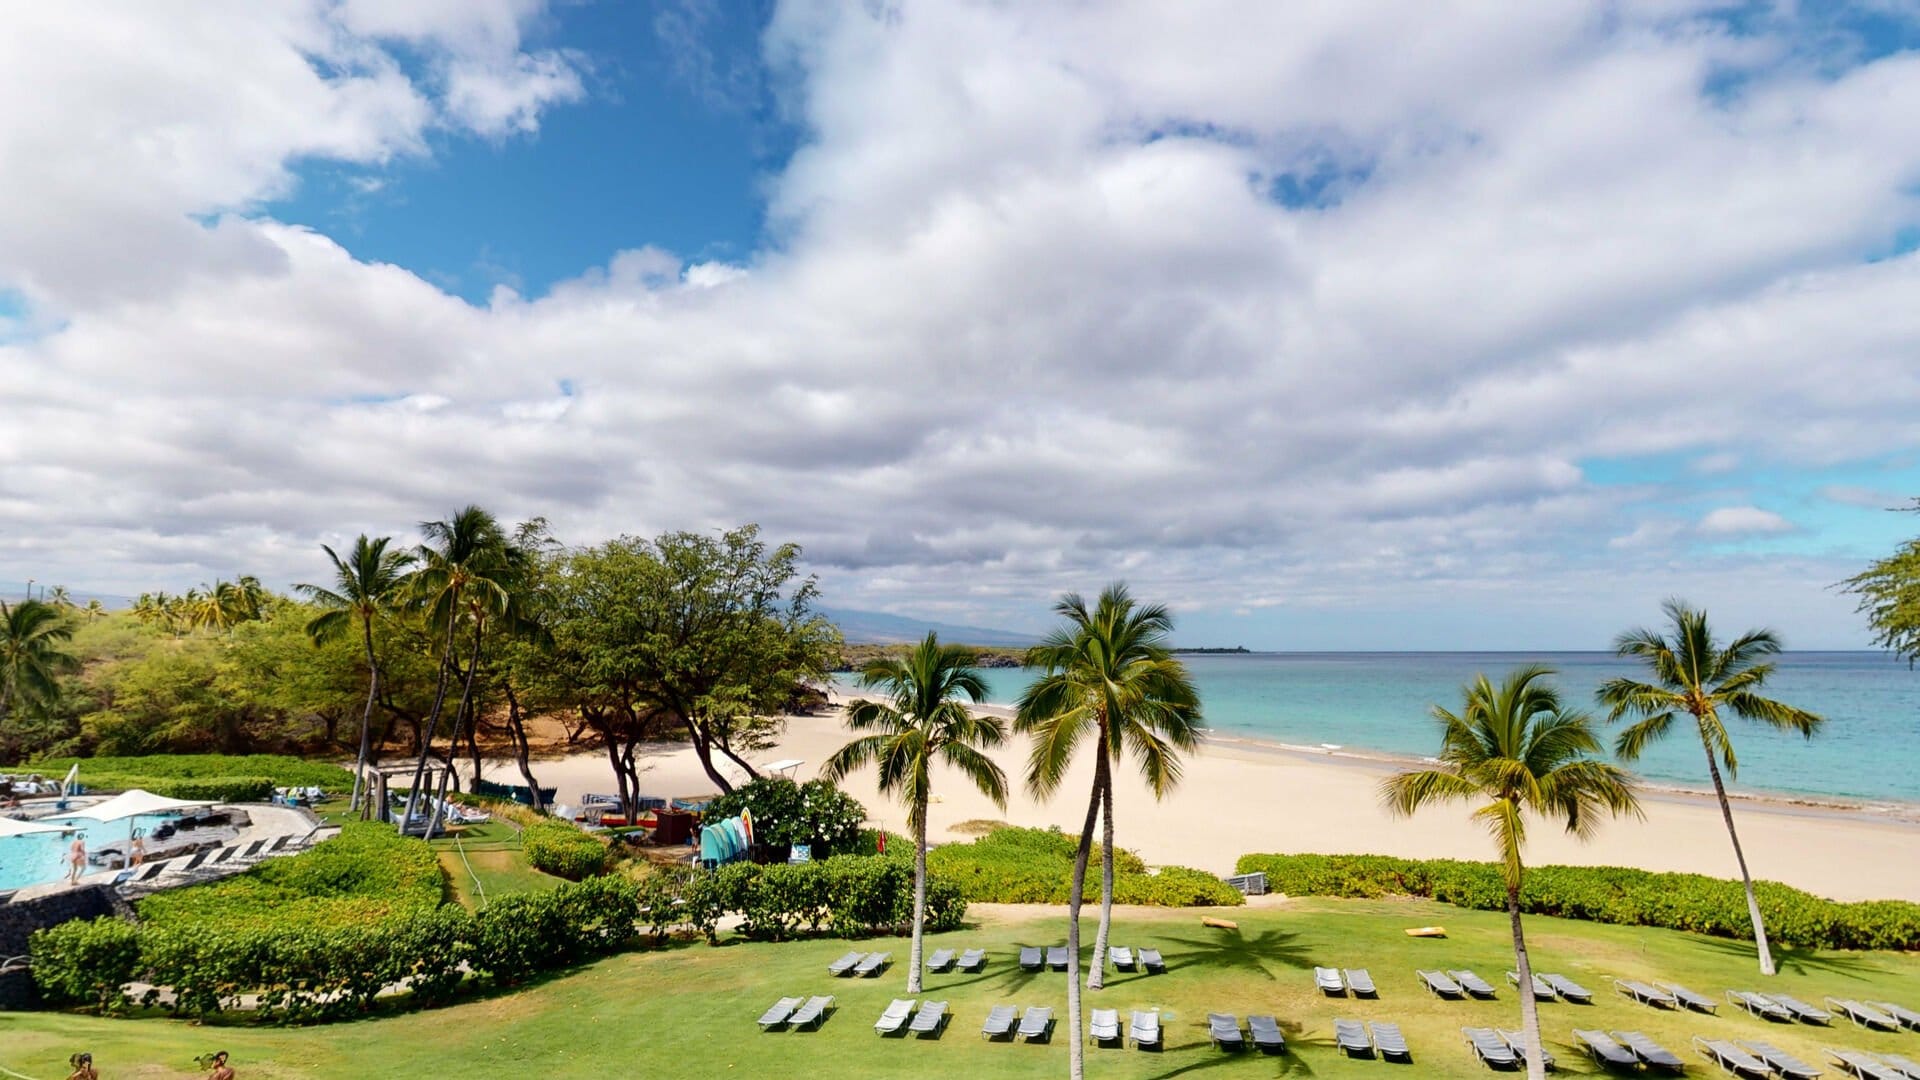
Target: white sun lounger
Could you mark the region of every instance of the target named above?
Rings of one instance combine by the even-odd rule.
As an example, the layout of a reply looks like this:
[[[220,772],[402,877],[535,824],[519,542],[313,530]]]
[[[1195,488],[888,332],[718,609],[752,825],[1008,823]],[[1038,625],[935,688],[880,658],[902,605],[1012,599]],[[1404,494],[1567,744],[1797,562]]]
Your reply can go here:
[[[952,966],[955,960],[955,952],[950,949],[942,949],[934,952],[925,962],[926,969],[930,972],[941,972]]]
[[[1611,1037],[1631,1052],[1639,1061],[1648,1066],[1677,1072],[1685,1069],[1685,1063],[1679,1056],[1640,1032],[1636,1031],[1612,1031]]]
[[[1159,950],[1150,948],[1136,949],[1139,967],[1146,972],[1155,974],[1164,973],[1166,969],[1165,963]]]
[[[1236,1016],[1230,1014],[1208,1013],[1208,1021],[1210,1040],[1221,1049],[1244,1049],[1246,1041]]]
[[[1682,1006],[1695,1011],[1716,1014],[1719,1002],[1709,997],[1697,993],[1679,984],[1662,982],[1655,985],[1671,994]]]
[[[1416,974],[1427,990],[1444,999],[1458,999],[1463,997],[1465,992],[1459,983],[1441,971],[1417,970]]]
[[[1161,1030],[1160,1015],[1157,1010],[1135,1010],[1130,1013],[1129,1036],[1136,1049],[1159,1048],[1161,1044]]]
[[[1533,992],[1537,1000],[1549,1002],[1555,1001],[1557,997],[1555,989],[1540,974],[1533,974],[1532,979]],[[1510,971],[1506,973],[1510,982],[1517,987],[1520,983],[1520,977],[1518,972]]]
[[[1373,1045],[1382,1057],[1411,1059],[1411,1053],[1399,1026],[1395,1023],[1378,1021],[1372,1021],[1367,1024]]]
[[[1498,996],[1494,986],[1486,982],[1470,970],[1460,969],[1447,972],[1468,994],[1481,999],[1492,999]]]
[[[1032,971],[1039,971],[1044,965],[1042,949],[1038,947],[1022,947],[1019,951],[1019,962],[1022,969]]]
[[[1118,970],[1132,970],[1136,965],[1136,958],[1132,949],[1128,947],[1113,946],[1108,949],[1108,957],[1111,964]]]
[[[1615,979],[1613,984],[1617,991],[1638,1003],[1646,1005],[1673,1009],[1679,1007],[1679,1000],[1672,994],[1643,982]]]
[[[1064,970],[1068,967],[1069,952],[1066,946],[1048,947],[1046,951],[1047,966],[1055,970]]]
[[[1882,1052],[1879,1056],[1880,1060],[1900,1074],[1906,1080],[1920,1080],[1920,1063],[1897,1054]]]
[[[780,999],[758,1019],[759,1026],[765,1031],[785,1025],[797,1007],[801,1005],[804,999],[800,997],[788,997]]]
[[[1015,1006],[1007,1005],[998,1005],[990,1008],[989,1013],[982,1026],[981,1033],[986,1038],[994,1038],[1009,1035],[1012,1031],[1015,1024],[1017,1011]]]
[[[1574,1029],[1572,1033],[1584,1046],[1596,1063],[1606,1067],[1632,1069],[1640,1059],[1630,1050],[1604,1032],[1596,1030]]]
[[[1753,1078],[1753,1080],[1766,1080],[1772,1076],[1772,1068],[1739,1046],[1729,1041],[1708,1039],[1697,1036],[1692,1041],[1695,1046],[1723,1069],[1738,1076]]]
[[[1346,983],[1349,989],[1354,995],[1362,997],[1378,997],[1378,993],[1367,969],[1345,969],[1344,974]]]
[[[1037,1041],[1044,1041],[1050,1036],[1052,1024],[1052,1011],[1050,1007],[1034,1006],[1025,1010],[1018,1029],[1018,1036],[1030,1042]]]
[[[916,1004],[915,999],[894,999],[874,1025],[876,1032],[882,1035],[899,1033],[907,1022]]]
[[[957,962],[958,969],[965,972],[978,972],[983,970],[986,958],[985,950],[977,948],[965,950],[961,955]]]
[[[876,952],[869,955],[858,964],[855,970],[857,975],[864,977],[873,977],[890,964],[891,952]]]
[[[1509,1045],[1492,1028],[1478,1027],[1463,1027],[1461,1031],[1475,1054],[1482,1062],[1492,1068],[1509,1068],[1517,1063],[1516,1055]]]
[[[1120,1038],[1118,1009],[1093,1009],[1090,1015],[1087,1039],[1098,1044],[1116,1041]]]
[[[1920,1014],[1895,1003],[1880,1001],[1867,1003],[1891,1016],[1908,1029],[1920,1031]]]
[[[1573,1003],[1586,1005],[1592,1003],[1592,996],[1591,992],[1562,974],[1550,973],[1541,977],[1562,999]]]
[[[1316,986],[1325,994],[1345,996],[1346,987],[1338,970],[1334,968],[1315,966],[1314,971],[1314,978]]]
[[[1336,1046],[1350,1055],[1373,1055],[1373,1046],[1366,1034],[1363,1024],[1357,1020],[1336,1019],[1334,1023]]]
[[[827,969],[831,975],[837,977],[849,975],[866,957],[866,953],[856,952],[848,952],[828,965]]]
[[[1814,1080],[1822,1074],[1822,1070],[1807,1063],[1769,1043],[1761,1041],[1744,1041],[1740,1044],[1749,1052],[1789,1080]]]
[[[1786,995],[1775,993],[1768,996],[1777,1004],[1788,1010],[1796,1020],[1810,1024],[1829,1025],[1833,1016],[1828,1012]]]
[[[1901,1026],[1899,1021],[1892,1016],[1865,1003],[1850,999],[1839,999],[1828,997],[1824,999],[1829,1009],[1847,1016],[1855,1025],[1881,1030],[1891,1031],[1896,1030]]]
[[[938,1036],[946,1023],[948,1005],[946,1001],[922,1002],[908,1029],[917,1036],[924,1037],[928,1035]]]
[[[1518,1059],[1524,1062],[1527,1045],[1524,1032],[1505,1029],[1496,1029],[1496,1034],[1503,1039]],[[1543,1045],[1540,1050],[1542,1064],[1547,1071],[1556,1070],[1556,1062],[1552,1053]]]
[[[1749,1013],[1775,1022],[1790,1023],[1794,1018],[1793,1013],[1767,996],[1750,991],[1728,990],[1728,1001],[1746,1009]]]
[[[1837,1061],[1843,1070],[1861,1080],[1906,1080],[1906,1073],[1884,1061],[1860,1052],[1840,1049],[1826,1048],[1825,1052]]]
[[[1285,1039],[1274,1016],[1265,1014],[1247,1016],[1248,1031],[1256,1048],[1269,1053],[1280,1053],[1285,1051],[1286,1047]]]
[[[833,1008],[835,999],[831,995],[810,997],[796,1013],[789,1020],[790,1026],[797,1030],[804,1030],[810,1026],[816,1030],[824,1020],[828,1011]]]

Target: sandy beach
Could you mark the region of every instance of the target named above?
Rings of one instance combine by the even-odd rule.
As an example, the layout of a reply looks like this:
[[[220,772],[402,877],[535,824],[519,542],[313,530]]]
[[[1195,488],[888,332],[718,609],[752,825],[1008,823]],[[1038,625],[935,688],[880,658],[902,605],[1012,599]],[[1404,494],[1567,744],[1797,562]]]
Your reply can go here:
[[[1466,808],[1437,808],[1410,820],[1393,819],[1380,807],[1375,785],[1399,766],[1392,761],[1290,748],[1248,739],[1216,736],[1187,762],[1181,784],[1158,804],[1134,775],[1122,771],[1114,800],[1118,842],[1154,865],[1179,864],[1224,874],[1247,852],[1377,853],[1416,857],[1488,859],[1490,842],[1467,818]],[[1737,826],[1754,876],[1784,882],[1836,899],[1920,898],[1920,822],[1909,816],[1915,808],[1842,808],[1745,797],[1734,802]],[[1738,872],[1717,804],[1710,796],[1652,789],[1643,795],[1645,821],[1611,821],[1594,842],[1583,844],[1544,824],[1529,832],[1530,863],[1617,865],[1735,877]],[[1077,831],[1084,819],[1092,759],[1077,760],[1062,790],[1045,804],[1021,791],[1026,742],[1017,736],[996,755],[1016,792],[1002,811],[957,776],[944,771],[935,778],[929,837],[936,841],[971,839],[953,826],[978,818]],[[749,757],[754,764],[800,758],[796,779],[812,779],[823,761],[848,739],[836,709],[792,718],[777,747]],[[715,791],[689,747],[663,742],[648,752],[641,786],[650,794],[679,796]],[[604,756],[596,752],[538,761],[534,772],[543,785],[556,786],[562,803],[577,803],[582,794],[616,789]],[[871,769],[845,784],[886,828],[905,831],[905,809],[877,793]],[[518,784],[518,773],[509,762],[494,762],[485,769],[489,779]]]

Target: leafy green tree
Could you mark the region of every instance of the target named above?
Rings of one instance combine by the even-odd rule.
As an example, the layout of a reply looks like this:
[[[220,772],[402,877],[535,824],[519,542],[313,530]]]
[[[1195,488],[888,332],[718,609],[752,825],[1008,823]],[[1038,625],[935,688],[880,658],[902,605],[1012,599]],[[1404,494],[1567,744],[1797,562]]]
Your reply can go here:
[[[29,713],[42,714],[54,707],[61,695],[60,676],[79,670],[78,661],[66,648],[75,630],[55,605],[28,599],[11,606],[0,600],[0,742],[11,744],[16,717]],[[19,746],[7,745],[11,756],[20,752]]]
[[[1865,570],[1841,583],[1841,587],[1859,598],[1857,610],[1867,617],[1876,644],[1906,659],[1910,666],[1920,659],[1920,536],[1902,543],[1892,555],[1874,562]],[[1905,510],[1920,514],[1920,498]]]
[[[942,646],[931,632],[904,658],[883,658],[872,661],[861,671],[860,686],[885,693],[886,701],[858,699],[846,711],[846,725],[858,735],[828,759],[821,775],[836,782],[869,763],[877,765],[879,791],[904,797],[915,842],[914,909],[907,992],[915,995],[921,991],[922,956],[926,901],[927,819],[933,768],[937,762],[953,767],[1003,809],[1007,800],[1004,772],[981,751],[998,747],[1005,741],[1006,731],[998,718],[974,714],[966,704],[984,702],[988,689],[976,665],[976,653],[962,646]]]
[[[360,726],[356,770],[350,805],[352,810],[361,810],[364,778],[370,754],[373,711],[379,699],[380,669],[374,643],[373,626],[394,608],[405,584],[411,557],[403,551],[389,550],[391,537],[370,538],[362,533],[344,560],[329,546],[321,546],[334,568],[334,588],[302,583],[294,589],[325,609],[307,623],[306,630],[317,644],[359,630],[364,647],[368,676],[367,695]]]
[[[1095,747],[1095,770],[1086,819],[1077,844],[1069,903],[1069,959],[1070,1067],[1076,1079],[1084,1072],[1080,1048],[1079,921],[1093,830],[1104,809],[1102,925],[1097,939],[1103,946],[1110,920],[1113,873],[1112,769],[1115,760],[1132,751],[1157,798],[1177,784],[1181,767],[1179,753],[1198,747],[1199,699],[1184,666],[1172,654],[1167,640],[1173,620],[1163,605],[1137,605],[1123,584],[1105,588],[1091,611],[1079,594],[1067,593],[1053,609],[1067,621],[1028,653],[1027,663],[1042,672],[1020,697],[1015,728],[1033,737],[1026,782],[1036,797],[1046,798],[1058,789],[1079,745],[1090,737]],[[1096,953],[1088,986],[1100,988],[1105,955]]]
[[[1457,714],[1435,704],[1431,713],[1443,729],[1437,768],[1403,772],[1387,778],[1380,786],[1383,798],[1392,813],[1406,817],[1427,806],[1445,802],[1480,802],[1472,816],[1491,832],[1501,860],[1517,968],[1528,1076],[1533,1080],[1544,1078],[1540,1027],[1520,909],[1527,817],[1564,821],[1567,832],[1583,840],[1591,838],[1604,816],[1640,813],[1630,774],[1593,756],[1602,751],[1591,716],[1564,708],[1557,691],[1546,681],[1552,671],[1532,665],[1512,672],[1497,689],[1483,674],[1463,689],[1463,707]]]
[[[1759,694],[1776,667],[1765,659],[1782,651],[1777,635],[1766,629],[1751,630],[1723,646],[1714,637],[1705,613],[1675,598],[1662,604],[1671,628],[1671,637],[1646,628],[1626,632],[1615,640],[1616,653],[1642,661],[1653,678],[1652,683],[1619,677],[1600,686],[1597,699],[1610,709],[1609,721],[1638,717],[1616,739],[1616,754],[1625,761],[1636,761],[1645,748],[1672,732],[1678,714],[1691,715],[1708,763],[1708,770],[1731,841],[1744,886],[1762,974],[1774,975],[1775,968],[1750,874],[1736,830],[1720,769],[1736,778],[1737,760],[1732,740],[1722,718],[1722,712],[1811,739],[1825,721],[1819,716]]]

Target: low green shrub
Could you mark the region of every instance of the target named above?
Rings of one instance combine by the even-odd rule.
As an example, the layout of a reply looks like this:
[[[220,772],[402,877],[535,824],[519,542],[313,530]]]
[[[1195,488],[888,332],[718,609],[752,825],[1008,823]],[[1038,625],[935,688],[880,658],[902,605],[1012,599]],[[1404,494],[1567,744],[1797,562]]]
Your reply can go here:
[[[1077,838],[1054,830],[1004,827],[970,842],[945,844],[929,849],[928,869],[957,884],[966,900],[977,902],[1028,903],[1065,903],[1069,895]],[[1187,868],[1168,867],[1153,875],[1135,853],[1118,848],[1115,853],[1115,902],[1164,906],[1233,906],[1245,902],[1243,896],[1215,876]],[[1099,899],[1101,847],[1095,844],[1090,854],[1084,899]]]
[[[776,940],[790,937],[804,930],[853,937],[906,932],[911,925],[913,872],[911,862],[889,856],[845,855],[799,864],[732,864],[711,872],[669,878],[656,874],[643,883],[642,907],[658,940],[679,926],[692,926],[711,943],[718,943],[717,923],[724,914],[741,913],[743,937]],[[930,873],[927,885],[927,929],[938,931],[958,928],[968,903],[957,883]]]
[[[604,841],[581,830],[571,823],[549,818],[535,820],[525,826],[521,835],[522,848],[532,866],[541,871],[577,882],[604,873],[612,861],[612,852]]]
[[[444,900],[444,876],[434,852],[419,841],[400,837],[391,826],[375,822],[350,822],[333,838],[293,857],[270,859],[244,873],[210,883],[160,892],[137,903],[143,923],[160,926],[213,922],[226,924],[261,923],[275,929],[282,926],[349,925],[432,910]]]
[[[32,974],[42,996],[51,1003],[85,1004],[104,1009],[117,1007],[121,1002],[121,987],[134,979],[140,970],[140,929],[133,923],[112,918],[69,921],[35,933],[31,942]]]
[[[1614,924],[1649,926],[1738,939],[1752,937],[1743,887],[1738,881],[1681,873],[1661,873],[1614,867],[1543,866],[1527,870],[1519,902],[1524,912]],[[1382,856],[1249,854],[1239,858],[1238,873],[1265,872],[1271,890],[1291,895],[1319,895],[1354,898],[1405,895],[1423,897],[1477,910],[1505,910],[1507,897],[1497,864],[1449,860],[1419,860]],[[1836,949],[1920,950],[1920,904],[1899,901],[1837,902],[1774,882],[1755,882],[1755,893],[1771,940],[1790,946]]]
[[[860,847],[861,827],[869,813],[861,803],[826,780],[815,780],[802,784],[778,776],[759,779],[713,799],[704,815],[709,822],[739,815],[744,810],[751,810],[755,843],[781,849],[796,844],[811,844],[813,858],[820,859],[835,854],[857,854],[873,852],[873,847]]]
[[[121,757],[58,758],[5,767],[0,772],[18,773],[35,772],[48,777],[62,777],[77,763],[80,783],[89,791],[140,788],[177,798],[264,801],[275,787],[318,787],[330,792],[345,792],[352,788],[352,772],[336,765],[283,755],[176,754]],[[229,795],[227,789],[243,793]]]

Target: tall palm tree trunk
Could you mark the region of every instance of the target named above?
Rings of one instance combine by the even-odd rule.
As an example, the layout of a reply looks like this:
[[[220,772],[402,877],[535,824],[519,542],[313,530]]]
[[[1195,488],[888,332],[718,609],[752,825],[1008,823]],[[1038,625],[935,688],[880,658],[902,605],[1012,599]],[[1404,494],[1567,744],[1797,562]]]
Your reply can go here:
[[[910,965],[907,992],[913,994],[921,993],[923,964],[923,942],[926,902],[927,850],[926,810],[923,805],[915,808],[913,825],[915,845],[915,868],[912,933],[910,952]]]
[[[1544,1080],[1545,1072],[1542,1054],[1542,1045],[1537,1005],[1533,989],[1531,963],[1523,935],[1518,886],[1510,884],[1507,888],[1508,911],[1510,918],[1517,970],[1523,1034],[1526,1040],[1525,1057],[1528,1080]]]
[[[364,791],[364,776],[370,754],[371,719],[377,698],[379,675],[376,656],[371,635],[371,619],[363,619],[364,642],[369,668],[369,689],[360,727],[360,734],[353,790],[350,802],[350,811],[361,811]]]
[[[1080,939],[1080,914],[1093,832],[1100,806],[1099,789],[1096,783],[1076,850],[1069,899],[1067,994],[1067,1011],[1069,1015],[1070,1080],[1084,1080],[1084,1062],[1082,1000],[1078,968]]]
[[[1710,775],[1731,841],[1741,876],[1754,933],[1761,973],[1768,976],[1777,974],[1750,874],[1737,833],[1723,781],[1711,748],[1706,747]]]
[[[448,765],[440,787],[439,797],[431,809],[426,838],[431,839],[442,823],[448,784],[452,779],[454,771],[454,760],[458,752],[463,725],[472,704],[472,693],[482,646],[485,617],[476,613],[473,640],[469,664],[464,678],[462,695],[457,710],[449,744]],[[475,780],[479,780],[477,758]]]
[[[1114,854],[1113,785],[1110,764],[1103,749],[1096,763],[1097,798],[1102,807],[1103,850],[1101,911],[1087,986],[1091,990],[1103,990],[1105,962],[1110,936],[1114,883]]]
[[[447,637],[440,664],[435,697],[419,745],[415,771],[400,828],[403,834],[418,806],[434,735],[444,706],[450,666],[452,661],[457,620],[449,614]]]

